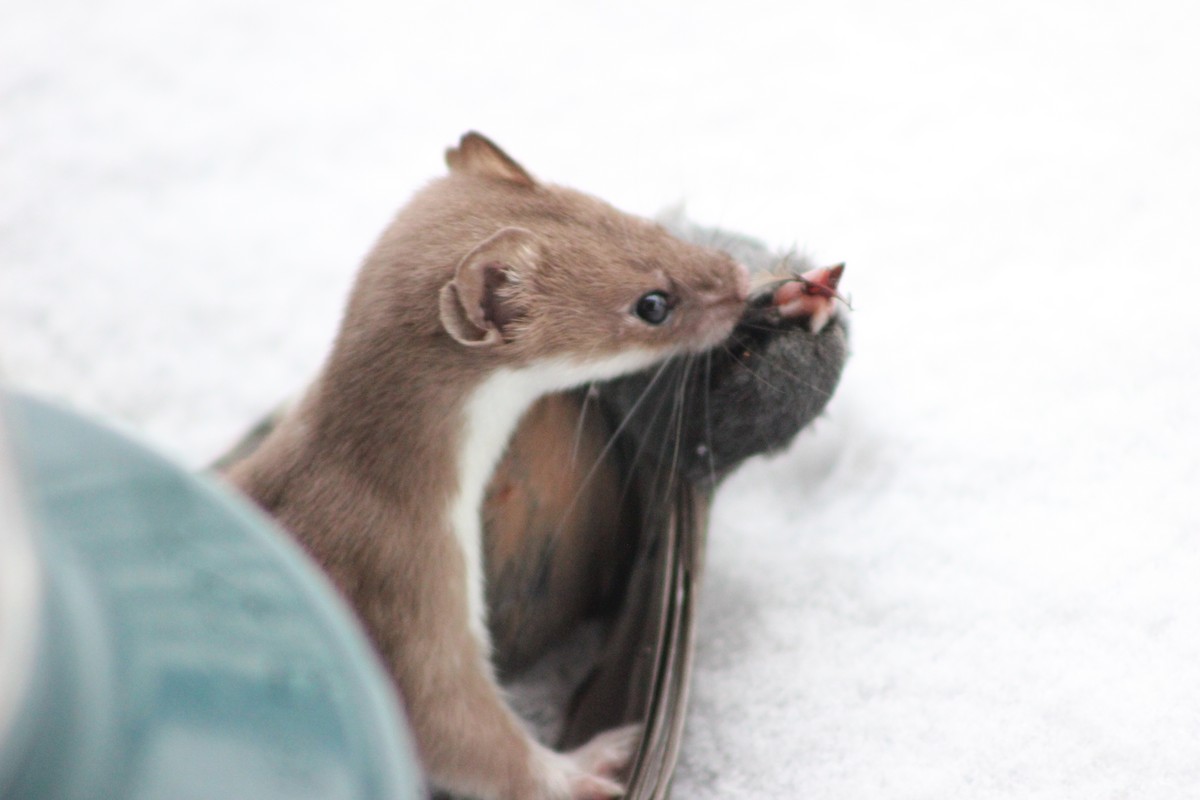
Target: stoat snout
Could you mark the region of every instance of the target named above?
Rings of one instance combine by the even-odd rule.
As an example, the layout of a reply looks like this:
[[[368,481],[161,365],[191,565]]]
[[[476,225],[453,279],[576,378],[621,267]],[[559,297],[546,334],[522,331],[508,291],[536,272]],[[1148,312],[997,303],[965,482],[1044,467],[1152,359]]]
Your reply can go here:
[[[693,332],[690,336],[680,337],[680,341],[686,342],[681,349],[686,352],[702,352],[721,343],[729,335],[744,313],[751,288],[751,280],[748,268],[742,263],[730,260],[722,267],[725,271],[718,286],[711,285],[697,291],[691,301],[694,309],[691,327]]]
[[[751,284],[751,279],[749,270],[747,266],[740,262],[735,262],[735,268],[737,276],[737,290],[739,302],[744,303],[749,295]]]

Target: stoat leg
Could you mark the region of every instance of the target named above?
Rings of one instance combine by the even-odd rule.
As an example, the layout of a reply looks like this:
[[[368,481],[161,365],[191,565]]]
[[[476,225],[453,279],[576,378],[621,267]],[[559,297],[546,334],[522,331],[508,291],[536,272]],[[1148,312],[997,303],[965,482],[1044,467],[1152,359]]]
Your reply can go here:
[[[519,723],[485,731],[477,724],[449,733],[453,739],[444,739],[434,753],[420,745],[423,737],[418,727],[417,738],[424,762],[434,784],[455,794],[483,800],[610,800],[626,794],[621,778],[636,751],[640,737],[640,726],[632,725],[603,732],[578,749],[565,753],[560,753],[536,743]],[[475,719],[483,720],[492,715],[484,711]]]
[[[560,754],[538,743],[506,702],[489,659],[487,643],[479,641],[467,612],[467,593],[461,589],[466,566],[454,537],[443,533],[407,543],[424,554],[419,564],[401,558],[389,565],[383,559],[355,568],[360,587],[383,587],[389,591],[371,593],[368,600],[357,603],[398,684],[413,732],[420,760],[432,784],[451,793],[480,800],[588,800],[621,796],[623,788],[617,780],[638,744],[637,729],[623,728],[603,733],[579,749]],[[423,578],[396,579],[406,560],[408,569],[419,568]],[[336,566],[331,572],[340,585],[354,585]]]

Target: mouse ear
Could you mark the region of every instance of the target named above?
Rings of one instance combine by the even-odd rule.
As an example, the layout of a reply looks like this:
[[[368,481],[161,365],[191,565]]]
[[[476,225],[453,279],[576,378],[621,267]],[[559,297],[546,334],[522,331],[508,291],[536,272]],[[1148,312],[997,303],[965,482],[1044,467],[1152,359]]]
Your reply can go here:
[[[462,136],[457,148],[448,148],[445,154],[445,160],[451,171],[468,173],[505,180],[524,186],[534,186],[536,182],[521,166],[491,141],[477,132],[471,131]]]
[[[502,229],[472,250],[457,266],[454,278],[443,286],[439,296],[442,327],[457,341],[468,346],[498,345],[511,339],[513,322],[524,315],[518,289],[521,278],[535,268],[541,254],[534,233],[521,228],[509,227]]]

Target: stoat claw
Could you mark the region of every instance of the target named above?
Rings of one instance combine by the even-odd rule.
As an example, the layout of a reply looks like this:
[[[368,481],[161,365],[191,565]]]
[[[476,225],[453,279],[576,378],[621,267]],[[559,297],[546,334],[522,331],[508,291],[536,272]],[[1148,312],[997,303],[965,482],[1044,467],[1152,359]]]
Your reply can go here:
[[[553,753],[553,760],[545,765],[559,774],[553,782],[565,787],[565,793],[553,792],[549,795],[557,800],[608,800],[625,795],[625,788],[620,779],[635,753],[640,740],[641,726],[636,724],[610,730],[597,735],[586,744],[568,753]]]
[[[585,771],[592,774],[616,778],[623,772],[633,756],[639,743],[641,735],[641,725],[633,724],[610,730],[597,735],[586,744],[568,754]]]

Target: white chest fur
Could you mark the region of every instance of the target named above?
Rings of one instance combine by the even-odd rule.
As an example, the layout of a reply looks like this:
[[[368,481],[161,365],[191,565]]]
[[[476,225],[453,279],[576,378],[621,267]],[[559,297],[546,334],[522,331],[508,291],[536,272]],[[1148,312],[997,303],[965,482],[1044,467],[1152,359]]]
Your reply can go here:
[[[587,361],[564,359],[546,360],[525,368],[497,370],[478,386],[464,405],[464,424],[458,456],[459,491],[452,501],[450,512],[454,531],[466,560],[468,605],[471,628],[486,653],[490,653],[485,596],[485,572],[483,563],[481,513],[484,492],[494,470],[522,416],[537,399],[548,393],[572,388],[591,381],[607,379],[639,370],[663,358],[663,354],[644,350],[637,350],[609,358]]]

